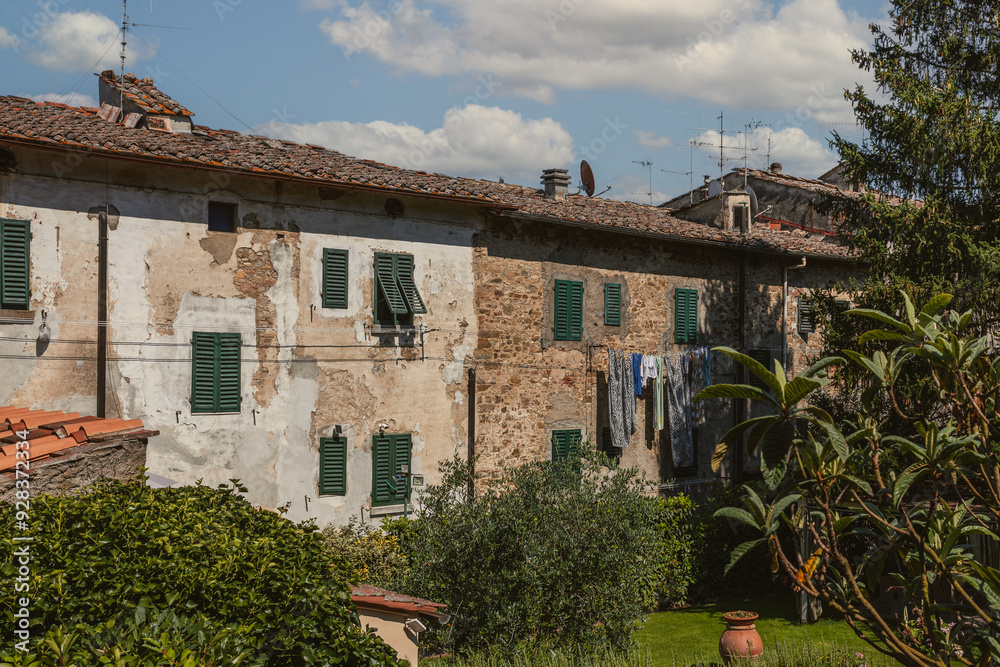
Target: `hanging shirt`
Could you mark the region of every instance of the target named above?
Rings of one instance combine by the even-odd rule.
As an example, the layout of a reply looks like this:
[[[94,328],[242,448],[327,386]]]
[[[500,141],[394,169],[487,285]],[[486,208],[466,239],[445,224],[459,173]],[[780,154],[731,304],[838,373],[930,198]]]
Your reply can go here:
[[[642,381],[643,385],[647,385],[649,380],[655,380],[657,372],[656,367],[656,355],[643,355],[641,364],[642,374]]]
[[[642,365],[643,355],[639,353],[633,353],[631,357],[632,371],[632,375],[634,386],[634,395],[637,397],[642,395]]]
[[[656,370],[656,375],[654,379],[654,417],[656,430],[663,430],[665,422],[664,417],[664,393],[663,388],[665,365],[664,358],[660,355],[654,356],[654,363]]]

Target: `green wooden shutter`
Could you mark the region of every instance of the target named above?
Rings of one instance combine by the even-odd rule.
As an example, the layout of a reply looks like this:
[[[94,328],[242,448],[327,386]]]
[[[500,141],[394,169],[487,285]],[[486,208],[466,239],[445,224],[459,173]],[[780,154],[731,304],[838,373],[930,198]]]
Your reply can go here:
[[[813,333],[815,330],[815,313],[813,301],[800,298],[798,304],[798,332],[804,334]]]
[[[570,340],[578,341],[582,340],[583,330],[583,282],[571,282],[570,289]]]
[[[383,253],[375,253],[375,269],[377,288],[385,300],[392,313],[398,315],[404,315],[409,313],[407,303],[397,284],[394,255]]]
[[[216,412],[239,412],[241,408],[241,334],[219,333],[218,385]]]
[[[605,283],[604,325],[609,326],[621,326],[622,291],[622,285],[619,283]]]
[[[192,413],[208,413],[215,412],[216,396],[216,354],[218,343],[218,335],[213,333],[194,332],[192,343],[192,375],[191,408]]]
[[[576,457],[579,453],[579,446],[582,439],[582,435],[580,429],[572,429],[568,430],[554,430],[552,433],[552,461],[564,461],[571,456]]]
[[[378,435],[373,435],[373,482],[372,497],[374,506],[382,506],[391,504],[394,492],[390,485],[395,488],[395,482],[391,478],[393,473],[392,466],[392,441],[390,436]]]
[[[408,306],[410,311],[415,314],[426,314],[427,310],[415,284],[414,277],[414,261],[412,255],[394,255],[393,257],[395,268],[395,273],[400,291]]]
[[[320,438],[320,458],[319,489],[320,495],[346,495],[347,445],[347,439],[344,437]]]
[[[324,249],[323,257],[322,302],[323,308],[337,308],[342,309],[348,307],[348,278],[349,258],[348,251],[343,249]]]
[[[693,344],[697,343],[698,325],[698,293],[697,289],[675,288],[675,319],[674,326],[675,330],[674,343]]]
[[[397,434],[392,437],[392,474],[400,473],[401,466],[405,465],[409,467],[411,464],[411,446],[412,442],[411,435],[407,434]],[[399,481],[395,483],[397,491],[393,495],[392,500],[394,504],[401,504],[406,500],[410,481],[410,475],[406,475]]]
[[[22,220],[1,220],[0,225],[0,308],[27,310],[30,306],[30,222]]]
[[[767,349],[756,349],[747,351],[747,355],[762,364],[767,370],[772,371],[771,362],[771,352]],[[750,385],[764,390],[768,390],[768,386],[759,378],[754,374],[748,370],[746,373]]]
[[[554,340],[569,340],[569,328],[570,290],[569,281],[556,280],[554,288],[554,321],[553,319]]]

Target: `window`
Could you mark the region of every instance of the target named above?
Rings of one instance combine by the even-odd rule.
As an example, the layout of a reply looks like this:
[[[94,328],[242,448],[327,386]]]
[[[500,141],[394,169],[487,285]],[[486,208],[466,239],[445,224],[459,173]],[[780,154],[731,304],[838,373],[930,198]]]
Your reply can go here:
[[[622,289],[622,285],[619,283],[605,283],[605,299],[604,324],[608,326],[621,326]]]
[[[696,344],[698,333],[698,293],[697,289],[675,288],[675,333],[674,342],[682,344]]]
[[[579,452],[579,447],[582,437],[580,429],[571,429],[569,430],[554,430],[552,433],[552,461],[564,461],[573,456],[577,456]]]
[[[5,220],[0,220],[0,308],[24,310],[30,309],[30,222],[22,220]]]
[[[208,230],[212,231],[231,232],[236,232],[237,209],[237,205],[234,203],[215,201],[210,201],[208,209]]]
[[[322,304],[323,308],[334,308],[343,309],[348,307],[348,251],[340,249],[323,249]]]
[[[347,442],[346,437],[320,438],[320,456],[319,495],[346,495]]]
[[[798,302],[798,331],[801,335],[815,332],[816,328],[816,320],[814,302],[808,299],[800,298]]]
[[[408,499],[410,475],[400,476],[400,465],[410,466],[411,434],[375,434],[373,438],[373,483],[372,494],[373,506],[381,506],[401,504]]]
[[[192,413],[216,413],[239,412],[241,405],[241,338],[240,334],[194,332],[192,343],[192,378],[191,409]]]
[[[583,325],[583,283],[578,281],[556,280],[554,288],[554,318],[553,322],[554,340],[571,341],[582,341]]]
[[[771,351],[766,349],[747,350],[747,355],[761,364],[769,371],[773,371],[771,363]],[[767,390],[768,386],[756,375],[748,370],[746,372],[748,383],[750,385],[763,390]]]
[[[412,326],[414,314],[425,314],[427,310],[416,287],[414,279],[414,262],[413,255],[380,253],[375,253],[375,323],[387,326]]]

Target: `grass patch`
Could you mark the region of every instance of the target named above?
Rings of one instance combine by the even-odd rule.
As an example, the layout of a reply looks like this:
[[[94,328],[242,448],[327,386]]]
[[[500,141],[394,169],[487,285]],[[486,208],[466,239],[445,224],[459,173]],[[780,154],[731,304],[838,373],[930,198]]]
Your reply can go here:
[[[718,642],[725,625],[721,615],[727,611],[740,610],[756,611],[761,617],[754,624],[764,641],[766,665],[800,665],[821,664],[854,667],[864,661],[871,667],[898,664],[884,657],[863,641],[839,618],[824,617],[814,624],[796,625],[795,601],[791,593],[753,599],[735,600],[651,614],[635,637],[641,651],[648,652],[654,665],[708,665],[719,663]],[[855,652],[863,653],[865,659],[855,659]]]

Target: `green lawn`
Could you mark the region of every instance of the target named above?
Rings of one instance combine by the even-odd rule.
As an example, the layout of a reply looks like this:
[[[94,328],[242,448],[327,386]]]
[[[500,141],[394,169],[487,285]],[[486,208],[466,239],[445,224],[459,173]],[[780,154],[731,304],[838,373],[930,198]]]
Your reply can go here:
[[[873,649],[857,637],[842,620],[826,617],[813,624],[795,625],[796,612],[793,595],[789,593],[754,599],[738,600],[652,614],[636,636],[639,646],[650,653],[653,665],[689,665],[718,662],[718,642],[725,624],[720,615],[726,611],[747,610],[757,612],[761,617],[755,624],[764,642],[765,654],[773,653],[778,644],[781,652],[801,653],[811,659],[821,659],[835,649],[837,654],[852,657],[855,651],[865,654],[869,666],[896,664],[883,658]],[[837,665],[858,664],[837,661],[823,663]]]

